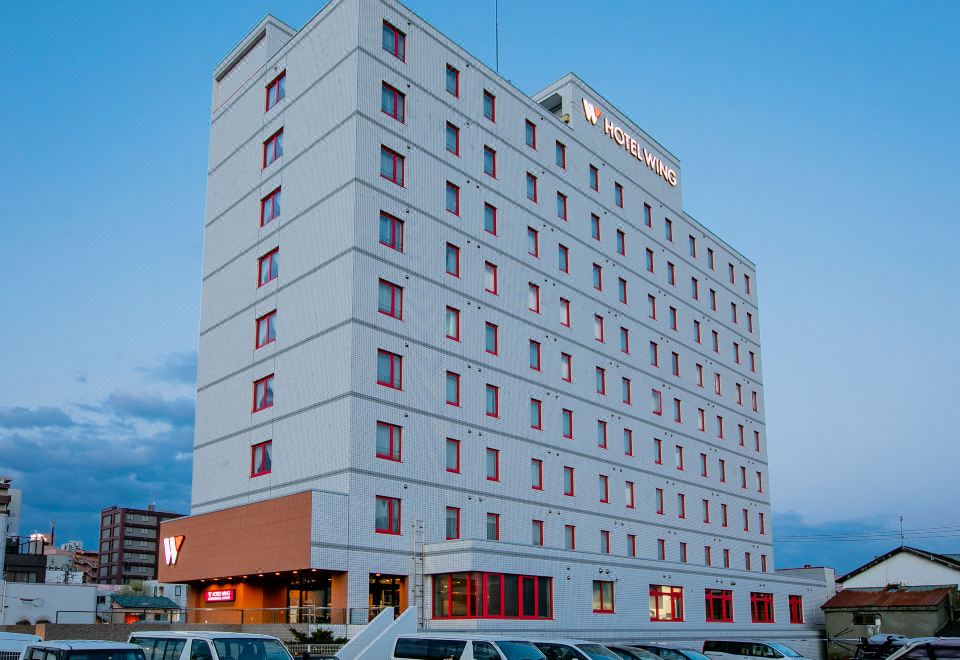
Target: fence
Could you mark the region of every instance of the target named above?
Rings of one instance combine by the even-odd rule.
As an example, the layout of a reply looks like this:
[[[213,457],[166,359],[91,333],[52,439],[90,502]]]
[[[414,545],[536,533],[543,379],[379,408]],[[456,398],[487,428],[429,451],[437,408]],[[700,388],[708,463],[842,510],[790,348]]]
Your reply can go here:
[[[342,648],[342,644],[286,644],[287,649],[295,659],[305,653],[309,653],[313,656],[335,656],[338,651]]]
[[[78,615],[94,614],[97,623],[121,623],[130,624],[145,623],[168,624],[219,624],[242,625],[286,624],[331,625],[364,625],[377,616],[384,608],[349,608],[303,607],[246,609],[219,608],[192,608],[180,610],[137,609],[129,608],[102,610],[96,612],[63,610],[57,611],[54,623],[74,622]]]

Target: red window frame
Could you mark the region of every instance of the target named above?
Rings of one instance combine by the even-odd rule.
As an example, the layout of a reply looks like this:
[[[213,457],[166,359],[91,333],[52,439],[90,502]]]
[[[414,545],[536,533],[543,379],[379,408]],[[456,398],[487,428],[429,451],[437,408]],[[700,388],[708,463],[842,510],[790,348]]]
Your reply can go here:
[[[666,561],[666,539],[657,539],[658,560]]]
[[[561,272],[569,273],[569,249],[566,245],[558,244],[558,267]]]
[[[567,196],[561,192],[557,190],[557,214],[560,219],[567,221],[568,217]]]
[[[499,418],[499,398],[500,390],[499,386],[487,384],[485,390],[485,398],[486,416],[495,418]],[[491,411],[489,397],[492,392],[493,396],[493,407]]]
[[[256,468],[257,464],[256,458],[258,451],[264,454],[267,450],[267,446],[272,447],[272,440],[268,440],[263,442],[258,443],[251,446],[251,467],[250,476],[251,478],[265,475],[272,472],[272,458],[269,466],[265,466],[264,465],[265,461],[261,461],[261,466],[264,466],[259,472]]]
[[[256,319],[255,326],[255,350],[266,345],[276,341],[276,334],[274,325],[274,321],[278,310],[275,309]],[[265,326],[265,339],[261,342],[261,325]],[[271,337],[271,330],[274,337]]]
[[[404,186],[404,156],[384,145],[381,145],[381,161],[384,154],[386,154],[391,158],[392,166],[392,176],[386,176],[381,169],[380,174],[381,177],[402,187]]]
[[[624,436],[624,454],[627,456],[632,456],[634,453],[633,437],[633,433],[631,429],[626,428],[623,430]]]
[[[596,367],[595,372],[596,378],[596,393],[602,395],[606,395],[606,388],[605,369],[601,367]]]
[[[622,208],[624,207],[624,203],[623,188],[621,184],[615,181],[614,191],[615,193],[614,197],[616,206]]]
[[[500,514],[489,512],[486,513],[487,534],[487,540],[500,541]],[[489,533],[489,528],[491,521],[494,523],[494,534],[493,538],[490,538]]]
[[[459,79],[460,71],[448,63],[446,66],[445,79],[445,90],[456,98],[460,98]],[[453,75],[454,87],[451,91],[449,84],[451,72]]]
[[[648,204],[644,202],[644,220],[645,226],[652,228],[652,207]]]
[[[384,37],[389,33],[393,38],[393,49],[388,49],[386,40],[382,38],[383,49],[391,54],[401,61],[405,63],[405,34],[389,22],[384,19],[383,24]]]
[[[788,595],[790,619],[790,624],[804,624],[803,609],[802,596],[798,595]]]
[[[564,466],[564,483],[563,481],[564,496],[575,497],[575,469],[570,466]],[[568,486],[568,476],[569,478],[569,489]]]
[[[274,374],[270,374],[254,381],[253,386],[253,399],[252,412],[257,412],[269,408],[273,406],[273,388]],[[262,394],[258,395],[258,389],[262,388]],[[269,393],[269,401],[267,398]]]
[[[576,529],[575,525],[570,525],[568,524],[564,526],[565,544],[565,549],[572,551],[576,551]]]
[[[445,451],[444,455],[446,471],[451,473],[458,474],[461,472],[461,445],[460,440],[448,437],[445,441]],[[448,465],[446,465],[447,455],[447,448],[451,446],[455,448],[456,464],[452,468]]]
[[[446,506],[445,515],[445,540],[458,540],[460,537],[460,507]],[[455,518],[455,531],[453,535],[451,535],[446,525],[450,513],[453,513]]]
[[[560,321],[563,326],[567,327],[571,327],[571,319],[570,300],[560,297],[560,303],[561,319]]]
[[[447,180],[445,188],[445,209],[449,212],[456,216],[460,217],[460,187]],[[451,209],[449,205],[449,194],[452,190],[454,194],[454,207]]]
[[[703,511],[703,524],[710,524],[710,499],[702,499]]]
[[[542,460],[533,458],[531,462],[532,473],[531,471],[532,483],[531,488],[535,490],[543,490],[543,465]]]
[[[401,320],[403,319],[403,288],[380,277],[378,284],[378,312],[389,317]],[[384,286],[390,291],[390,309],[386,311],[380,308],[379,302],[379,289]]]
[[[621,326],[620,330],[621,344],[621,351],[626,354],[630,354],[630,340],[629,329],[625,327]]]
[[[605,343],[605,329],[604,316],[595,313],[595,325],[594,323],[595,330],[594,334],[595,336],[595,340],[601,343]]]
[[[626,481],[625,486],[626,508],[630,509],[634,509],[636,504],[635,495],[635,486],[634,482],[630,481]]]
[[[258,288],[278,277],[278,268],[276,269],[277,274],[273,274],[274,270],[274,261],[278,258],[279,247],[277,247],[262,256],[258,259]],[[263,278],[266,272],[266,279]]]
[[[655,273],[655,267],[654,254],[652,249],[648,248],[645,250],[646,260],[646,267],[647,271],[651,273]]]
[[[537,125],[528,119],[525,122],[525,145],[535,150],[537,149]]]
[[[500,453],[498,449],[487,447],[485,455],[485,464],[486,480],[500,482],[500,468],[499,457]],[[492,455],[493,459],[493,476],[489,472],[489,459]]]
[[[599,215],[591,213],[591,237],[599,242],[601,239],[601,220]]]
[[[532,532],[533,545],[538,546],[544,546],[544,521],[535,519],[532,519]]]
[[[567,426],[569,430],[562,430],[562,436],[566,439],[573,439],[573,414],[572,410],[568,409],[562,409],[562,426],[564,422],[568,422]]]
[[[402,390],[402,356],[383,349],[378,349],[378,365],[377,384],[394,389]],[[379,362],[381,354],[389,359],[390,370],[389,381],[381,381],[379,374]]]
[[[542,430],[542,401],[531,397],[530,401],[531,423],[531,429],[538,430]]]
[[[452,243],[447,243],[445,253],[445,272],[450,275],[459,278],[460,276],[460,248]],[[448,255],[452,253],[455,257],[455,272],[450,272],[448,264]]]
[[[669,218],[665,218],[665,237],[667,241],[673,242],[673,223]]]
[[[498,211],[496,207],[488,203],[484,203],[484,230],[489,233],[495,236],[498,234]],[[487,219],[492,217],[492,228],[487,226]]]
[[[532,297],[532,305],[528,303],[529,311],[539,314],[540,312],[540,287],[532,282],[528,282],[528,298]]]
[[[402,427],[397,425],[377,420],[376,427],[378,434],[380,429],[383,428],[387,430],[389,439],[389,449],[387,454],[382,454],[378,445],[375,450],[375,457],[397,462],[401,462],[402,450]]]
[[[445,378],[445,395],[446,403],[451,406],[460,407],[461,403],[460,386],[460,374],[447,370]],[[451,377],[453,377],[456,386],[455,393],[455,401],[450,401],[446,387]]]
[[[261,199],[261,203],[260,226],[262,227],[280,216],[281,210],[281,192],[282,186],[277,187]]]
[[[697,258],[697,250],[696,239],[693,235],[689,235],[689,253],[692,258]]]
[[[663,412],[662,407],[662,392],[656,389],[652,389],[651,396],[652,394],[652,414],[662,416]]]
[[[458,157],[460,156],[460,151],[459,128],[451,122],[447,122],[446,125],[444,138],[446,151]],[[452,150],[446,136],[452,133],[455,139]]]
[[[636,534],[627,534],[627,548],[628,556],[632,557],[636,557]]]
[[[626,250],[626,239],[625,232],[620,229],[616,229],[616,239],[617,251],[619,255],[625,256]]]
[[[282,138],[284,129],[282,127],[266,139],[263,143],[262,169],[264,169],[283,155],[283,151]]]
[[[610,554],[610,532],[607,530],[601,530],[600,535],[600,552],[603,554]]]
[[[632,405],[632,382],[630,378],[626,377],[622,377],[622,402],[627,405]]]
[[[485,322],[485,352],[486,352],[492,355],[499,355],[499,326],[490,322]],[[491,329],[492,331],[493,342],[492,351],[490,346],[487,345],[487,338]]]
[[[403,253],[404,249],[403,238],[404,240],[404,221],[391,214],[381,210],[380,215],[381,222],[385,220],[389,223],[390,235],[389,242],[385,242],[381,234],[379,240],[380,244]]]
[[[528,241],[528,254],[535,257],[539,257],[539,232],[535,229],[531,227],[528,227],[528,233],[527,231]],[[532,251],[529,247],[529,243],[531,236],[533,239],[533,248]]]
[[[572,355],[562,352],[561,355],[561,364],[562,368],[561,375],[562,380],[566,382],[572,382]]]
[[[483,149],[484,155],[484,160],[483,165],[484,173],[495,179],[497,178],[497,151],[485,144]],[[487,165],[487,156],[490,155],[491,168],[488,172]]]
[[[771,624],[775,623],[774,596],[772,593],[758,592],[751,592],[751,617],[752,623],[762,623]]]
[[[705,589],[705,609],[707,622],[718,622],[731,623],[734,621],[733,614],[733,599],[731,590],[713,589]]]
[[[563,169],[566,169],[566,145],[560,142],[561,141],[556,141],[555,150],[556,164]]]
[[[398,498],[376,495],[376,502],[385,501],[387,504],[387,516],[388,526],[385,528],[377,528],[375,524],[375,532],[381,534],[400,535],[402,523],[401,520],[401,500]],[[396,527],[393,526],[396,521]]]
[[[624,278],[620,277],[618,280],[618,300],[623,304],[628,304],[628,281]]]
[[[656,514],[661,515],[665,515],[664,489],[660,488],[655,488],[655,510]]]
[[[405,94],[386,82],[382,80],[382,93],[386,92],[393,98],[393,112],[388,112],[381,103],[381,112],[401,123],[405,123]]]
[[[438,585],[445,585],[445,601],[435,600],[432,618],[437,620],[454,619],[551,620],[553,616],[552,577],[480,572],[459,572],[433,575],[433,594],[440,592]],[[506,575],[517,578],[517,592],[516,615],[508,616],[504,614],[507,610],[504,587]],[[453,615],[454,607],[454,593],[453,580],[455,576],[459,579],[465,579],[466,584],[463,591],[456,591],[461,598],[465,597],[465,614]],[[549,600],[547,606],[550,610],[541,614],[539,597],[541,581],[546,581],[551,586],[548,592]],[[536,595],[533,612],[524,612],[522,596],[528,584]],[[492,602],[497,603],[497,613],[490,613],[488,606]],[[441,613],[445,610],[446,614],[438,613],[438,605]]]
[[[541,343],[531,339],[529,345],[531,349],[535,349],[535,364],[534,365],[534,360],[531,360],[530,368],[536,371],[540,371],[542,366],[542,355],[541,353],[542,347]],[[531,353],[531,357],[533,357],[534,353]]]
[[[602,270],[602,266],[598,264],[594,263],[592,266],[593,280],[593,285],[596,290],[601,291],[603,290]]]
[[[684,618],[683,595],[683,588],[666,585],[649,585],[649,594],[651,599],[650,616],[650,621],[684,622]],[[669,605],[669,614],[665,616],[661,616],[659,606],[653,607],[653,599],[660,599],[662,598],[668,599]]]
[[[446,338],[459,342],[461,337],[460,328],[460,310],[457,309],[451,306],[447,306],[445,313]],[[454,320],[453,334],[451,335],[446,319],[450,317],[451,313]]]
[[[603,420],[598,420],[597,427],[597,444],[598,448],[606,449],[608,445],[607,440],[607,422]]]
[[[591,164],[589,166],[589,180],[588,178],[589,187],[595,191],[599,191],[599,172],[598,168]]]
[[[538,203],[538,181],[537,177],[528,171],[526,174],[527,189],[526,194],[527,199],[535,203]],[[532,191],[531,189],[531,182],[532,184]],[[531,191],[533,196],[531,198]]]
[[[488,287],[485,282],[485,291],[494,295],[498,295],[498,269],[496,265],[491,262],[487,261],[484,266],[485,270],[485,281],[487,272],[492,273],[492,289]]]
[[[493,122],[496,122],[496,96],[487,90],[483,90],[483,113],[486,118]],[[486,114],[486,107],[488,98],[490,102],[490,114]]]
[[[656,299],[654,295],[648,293],[648,306],[650,311],[648,315],[650,319],[656,320],[657,316]]]
[[[265,112],[267,112],[285,98],[285,85],[282,83],[285,81],[286,71],[284,70],[268,83],[265,87]]]
[[[678,398],[674,398],[674,423],[682,423],[682,401]]]

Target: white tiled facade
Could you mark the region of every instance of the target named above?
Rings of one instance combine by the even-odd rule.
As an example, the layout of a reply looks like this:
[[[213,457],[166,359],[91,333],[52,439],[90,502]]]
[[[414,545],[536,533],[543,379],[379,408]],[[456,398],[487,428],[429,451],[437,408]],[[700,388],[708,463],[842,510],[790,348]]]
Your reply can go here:
[[[754,265],[682,211],[680,167],[676,159],[578,78],[569,75],[531,98],[518,91],[404,7],[388,0],[334,0],[298,32],[268,17],[216,68],[213,92],[192,504],[196,514],[314,489],[313,568],[348,571],[350,605],[365,607],[370,573],[412,576],[416,522],[424,529],[426,627],[546,632],[603,639],[757,637],[792,640],[812,654],[825,583],[774,573],[756,279]],[[479,571],[552,577],[553,612],[550,619],[434,619],[430,575]],[[685,620],[652,622],[647,604],[650,584],[683,587]],[[678,175],[674,186],[604,131],[609,120]],[[704,588],[733,590],[734,623],[705,623]],[[401,500],[401,534],[379,534],[374,530],[376,496]],[[402,426],[401,461],[376,458],[376,422]],[[402,355],[402,391],[377,384],[377,350]],[[383,279],[403,288],[402,320],[378,313],[378,282]],[[751,624],[750,592],[774,593],[775,624]],[[404,222],[402,253],[379,242],[381,211]],[[403,187],[380,176],[382,145],[404,156]],[[593,613],[593,580],[615,582],[615,613]],[[383,82],[406,95],[403,123],[381,111]],[[274,374],[272,407],[251,413],[255,380]],[[255,320],[276,309],[276,340],[255,349]],[[251,446],[272,440],[272,469],[251,477]],[[279,277],[258,287],[258,259],[278,247]],[[384,20],[405,34],[403,60],[383,46]],[[280,187],[280,215],[261,227],[261,200]],[[283,156],[263,167],[264,141],[283,128]],[[285,97],[265,111],[265,89],[284,71]],[[446,372],[460,373],[460,407],[445,403]],[[445,540],[446,507],[460,508],[460,540]],[[446,470],[446,438],[460,440],[460,473]],[[806,624],[789,624],[788,595],[803,596]],[[446,307],[460,310],[460,342],[445,337]],[[499,418],[485,413],[485,386],[499,387]],[[459,277],[445,273],[446,244],[459,247]],[[459,186],[459,216],[445,210],[446,182]],[[499,481],[486,478],[486,449],[499,450]],[[459,156],[445,149],[445,125],[459,126]],[[484,262],[497,265],[498,294],[485,291]],[[484,203],[497,207],[497,235],[484,231]],[[485,325],[498,325],[498,355],[485,351]],[[496,150],[496,178],[483,173],[484,146]],[[500,540],[487,540],[487,513],[500,514]],[[542,401],[542,430],[531,429],[530,398]],[[456,96],[445,89],[448,64],[460,71]],[[531,339],[541,343],[541,370],[529,368]],[[532,489],[532,458],[542,461],[543,489]],[[484,90],[496,96],[495,122],[484,116]],[[561,352],[572,356],[572,382],[561,379]],[[532,544],[532,520],[543,520],[543,547]],[[573,411],[573,438],[563,437],[563,409]],[[571,301],[571,326],[561,325],[560,298]],[[574,469],[574,495],[564,495],[564,467]],[[539,313],[529,310],[530,283],[540,287]],[[564,550],[566,524],[575,526],[576,550]],[[587,120],[583,98],[602,111],[596,125]],[[536,125],[536,149],[525,144],[525,121]],[[527,200],[527,173],[536,176],[537,202]],[[569,273],[559,269],[558,245],[568,248]],[[596,368],[605,369],[606,395],[596,392]],[[567,195],[567,220],[558,217],[557,192]],[[607,422],[607,448],[598,447],[598,421]],[[529,229],[538,231],[538,257],[529,253]],[[652,412],[652,390],[662,392],[662,415]],[[630,378],[631,403],[622,402],[622,378]],[[589,187],[589,166],[598,168],[599,191]],[[608,477],[609,502],[601,502],[600,475]],[[565,167],[557,166],[556,141],[565,144]],[[604,342],[595,337],[595,315],[603,316]],[[635,508],[627,507],[626,482],[634,483]],[[594,287],[593,264],[602,268],[602,292]],[[618,278],[627,280],[627,303],[619,301]],[[621,350],[621,327],[629,330],[629,354]],[[632,431],[633,453],[625,454],[624,429]],[[599,217],[600,240],[592,236],[591,213]],[[609,532],[610,554],[601,551],[601,531]],[[623,208],[615,204],[615,183],[623,187]],[[681,401],[682,422],[674,421],[674,399]],[[617,230],[624,233],[625,255],[617,251]],[[658,367],[651,364],[651,341],[658,345]],[[657,488],[663,491],[664,513],[657,513]],[[636,557],[628,551],[628,534],[636,538]],[[656,319],[650,318],[649,295],[656,299]],[[683,470],[676,466],[677,447],[683,447]],[[662,464],[655,461],[655,440],[662,446]],[[653,252],[654,273],[647,269],[647,249]],[[670,328],[671,307],[677,311],[677,330]],[[679,356],[679,376],[673,375],[673,352]]]

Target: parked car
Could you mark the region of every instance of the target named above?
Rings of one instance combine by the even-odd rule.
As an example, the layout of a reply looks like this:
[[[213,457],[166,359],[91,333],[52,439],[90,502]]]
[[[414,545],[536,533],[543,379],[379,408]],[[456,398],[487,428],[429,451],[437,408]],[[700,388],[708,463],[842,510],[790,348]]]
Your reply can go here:
[[[143,651],[140,647],[133,644],[98,640],[57,640],[55,641],[38,641],[30,642],[23,650],[20,655],[20,660],[145,660]]]
[[[392,655],[392,660],[544,660],[545,656],[530,642],[519,640],[500,639],[496,637],[467,635],[416,634],[399,636],[396,641]]]
[[[666,643],[636,643],[629,646],[648,651],[654,654],[663,660],[709,660],[704,654],[697,650],[682,644]]]
[[[15,654],[19,656],[28,644],[41,641],[40,637],[36,635],[21,633],[13,633],[0,631],[0,657],[7,656],[11,654]]]
[[[533,640],[533,644],[546,656],[547,660],[621,660],[620,656],[608,648],[598,643],[583,640],[558,639],[554,640]]]
[[[802,659],[803,656],[791,648],[781,643],[768,641],[706,640],[703,645],[703,653],[714,660],[754,660],[758,658],[783,658]]]
[[[660,656],[641,648],[619,645],[608,645],[606,647],[613,651],[624,660],[661,660]]]
[[[292,660],[291,656],[282,642],[276,638],[268,635],[223,632],[219,631],[148,631],[131,633],[128,641],[142,648],[146,660]]]
[[[889,656],[887,660],[926,660],[955,659],[960,658],[960,637],[945,637],[941,638],[923,638],[910,640],[910,642]]]

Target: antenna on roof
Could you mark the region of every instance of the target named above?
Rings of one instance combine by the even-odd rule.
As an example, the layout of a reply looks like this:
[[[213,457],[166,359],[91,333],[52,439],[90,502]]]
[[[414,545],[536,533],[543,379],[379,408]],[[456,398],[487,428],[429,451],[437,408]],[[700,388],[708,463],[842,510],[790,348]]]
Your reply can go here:
[[[903,548],[904,546],[903,522],[903,516],[901,515],[899,516],[900,538],[900,547]]]
[[[499,32],[498,9],[498,0],[495,0],[495,71],[499,74]]]

